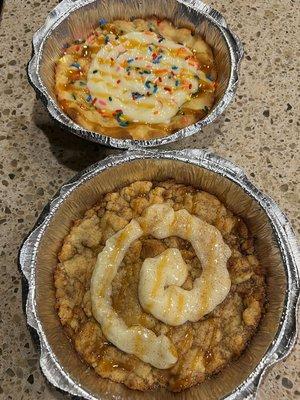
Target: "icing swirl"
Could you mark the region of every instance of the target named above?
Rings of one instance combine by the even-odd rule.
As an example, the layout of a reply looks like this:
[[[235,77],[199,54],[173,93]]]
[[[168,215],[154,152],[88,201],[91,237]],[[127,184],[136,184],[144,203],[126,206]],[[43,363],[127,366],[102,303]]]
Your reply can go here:
[[[201,317],[210,312],[225,299],[230,289],[231,284],[226,265],[231,253],[229,247],[225,244],[219,231],[213,226],[192,215],[185,210],[174,211],[170,205],[164,204],[156,204],[149,207],[138,221],[133,220],[117,233],[107,240],[105,247],[99,254],[93,273],[91,281],[91,289],[92,311],[95,318],[99,323],[106,338],[123,351],[135,356],[159,369],[167,369],[177,362],[177,351],[170,339],[165,335],[156,336],[154,332],[142,326],[127,326],[114,310],[111,303],[111,288],[112,282],[125,255],[131,244],[145,234],[161,239],[171,236],[178,236],[191,242],[201,263],[202,269],[202,275],[194,281],[194,286],[192,290],[185,290],[181,287],[188,276],[188,268],[178,249],[170,248],[154,258],[147,258],[141,267],[138,294],[142,307],[158,319],[169,325],[177,326],[189,321],[198,321]]]

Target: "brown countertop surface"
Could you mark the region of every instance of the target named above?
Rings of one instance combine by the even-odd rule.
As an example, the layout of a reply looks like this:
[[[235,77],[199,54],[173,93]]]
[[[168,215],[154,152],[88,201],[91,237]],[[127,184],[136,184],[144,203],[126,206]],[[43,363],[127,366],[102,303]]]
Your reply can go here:
[[[22,306],[22,280],[17,264],[18,250],[22,240],[34,224],[43,207],[63,183],[80,170],[99,159],[116,152],[82,140],[59,129],[51,120],[27,81],[26,65],[31,55],[31,41],[33,33],[40,27],[49,11],[56,5],[57,1],[27,0],[5,0],[0,29],[1,46],[0,61],[1,100],[0,105],[0,193],[1,197],[0,224],[1,241],[0,288],[0,399],[26,400],[31,399],[64,399],[65,395],[50,386],[42,375],[39,368],[39,351],[27,328]],[[297,62],[296,45],[300,35],[296,1],[262,0],[221,0],[210,3],[224,15],[232,28],[244,42],[245,56],[242,64],[240,82],[235,99],[223,115],[202,133],[169,146],[173,148],[193,147],[210,149],[216,153],[237,163],[258,187],[271,196],[287,214],[299,238],[300,227],[299,202],[299,168],[300,163],[299,128],[297,121],[297,108],[299,104],[296,91],[297,74]],[[300,399],[300,347],[299,342],[287,359],[269,370],[260,388],[258,399]]]

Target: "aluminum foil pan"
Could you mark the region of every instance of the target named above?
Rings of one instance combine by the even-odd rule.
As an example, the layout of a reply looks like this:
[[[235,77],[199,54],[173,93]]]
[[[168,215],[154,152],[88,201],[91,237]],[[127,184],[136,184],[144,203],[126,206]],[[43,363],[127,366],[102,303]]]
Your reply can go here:
[[[137,150],[110,157],[91,166],[62,187],[53,200],[46,206],[35,227],[22,245],[19,260],[21,268],[28,282],[27,316],[28,324],[37,331],[41,346],[40,364],[44,374],[53,385],[67,392],[91,400],[101,399],[142,400],[195,399],[199,400],[234,399],[253,399],[263,375],[268,367],[282,359],[291,351],[296,335],[296,323],[297,301],[299,297],[299,278],[300,256],[292,229],[285,216],[273,201],[252,185],[240,169],[228,161],[204,151],[187,149],[179,151],[153,151]],[[57,253],[63,238],[69,230],[71,222],[79,217],[98,200],[101,194],[139,179],[149,179],[162,180],[167,178],[174,178],[179,182],[193,185],[216,195],[235,213],[243,217],[256,238],[256,249],[260,261],[267,271],[267,284],[268,306],[257,332],[241,357],[229,365],[219,374],[199,385],[175,395],[162,389],[145,393],[129,390],[124,386],[101,378],[91,369],[81,362],[63,331],[55,310],[55,296],[53,280],[53,271],[57,262]]]
[[[105,145],[118,148],[152,147],[176,141],[200,131],[204,126],[214,121],[225,109],[233,97],[238,81],[238,69],[243,53],[241,42],[228,27],[224,19],[219,13],[200,1],[192,0],[157,0],[153,1],[145,0],[64,0],[49,13],[44,25],[33,35],[33,55],[28,65],[28,71],[29,81],[42,99],[51,115],[64,128],[85,139]],[[218,85],[216,93],[216,102],[213,108],[205,118],[196,123],[165,137],[151,140],[141,140],[117,139],[87,130],[77,124],[64,114],[58,105],[54,91],[54,71],[55,61],[59,58],[63,45],[79,38],[84,38],[97,24],[100,18],[111,20],[123,18],[153,16],[171,19],[177,26],[188,26],[204,37],[213,50],[218,72]]]

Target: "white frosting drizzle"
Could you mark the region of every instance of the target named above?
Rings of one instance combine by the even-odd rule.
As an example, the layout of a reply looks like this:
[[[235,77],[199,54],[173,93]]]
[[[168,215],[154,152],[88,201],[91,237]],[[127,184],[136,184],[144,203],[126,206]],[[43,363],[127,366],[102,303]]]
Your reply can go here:
[[[174,212],[173,208],[168,205],[157,204],[147,208],[143,224],[149,227],[147,232],[157,238],[161,239],[171,236],[177,236],[191,242],[202,267],[201,277],[195,279],[192,290],[186,290],[180,287],[187,279],[188,269],[178,249],[168,249],[157,257],[145,260],[140,271],[139,290],[139,300],[144,309],[166,324],[177,326],[189,321],[196,322],[203,316],[210,312],[225,299],[230,289],[231,283],[227,267],[227,261],[231,254],[229,247],[224,242],[222,236],[215,227],[192,215],[184,209]]]
[[[192,94],[199,90],[199,80],[211,83],[203,72],[199,70],[199,63],[190,49],[169,39],[163,39],[153,32],[130,32],[117,39],[112,39],[100,49],[92,62],[88,73],[87,86],[93,98],[93,104],[98,108],[107,112],[121,111],[127,120],[148,123],[168,123],[184,103],[190,99]]]
[[[149,207],[139,221],[133,220],[124,228],[107,240],[106,245],[98,257],[91,281],[91,289],[92,311],[95,318],[99,323],[106,338],[122,351],[134,355],[157,368],[164,369],[170,368],[177,360],[177,353],[175,347],[166,335],[156,336],[154,332],[142,326],[127,326],[114,310],[111,303],[111,285],[125,254],[132,243],[144,234],[150,235],[160,239],[170,236],[178,236],[191,242],[201,263],[202,273],[200,277],[194,281],[194,286],[192,290],[185,290],[180,287],[186,280],[188,273],[188,268],[178,249],[171,248],[154,258],[144,260],[140,273],[139,290],[139,299],[143,308],[158,319],[170,325],[177,326],[188,321],[197,321],[204,315],[210,312],[224,300],[230,289],[230,280],[226,265],[231,252],[224,242],[220,233],[216,228],[183,210],[174,212],[171,206],[164,204],[156,204]]]
[[[137,221],[132,220],[126,227],[107,240],[105,247],[99,255],[93,273],[91,280],[91,289],[92,311],[95,318],[99,323],[106,338],[121,350],[127,353],[135,355],[143,361],[161,369],[165,369],[171,367],[177,360],[177,353],[175,347],[165,335],[156,336],[154,332],[141,326],[136,326],[128,327],[113,309],[111,302],[111,285],[120,264],[131,243],[140,237],[143,233],[140,226]]]

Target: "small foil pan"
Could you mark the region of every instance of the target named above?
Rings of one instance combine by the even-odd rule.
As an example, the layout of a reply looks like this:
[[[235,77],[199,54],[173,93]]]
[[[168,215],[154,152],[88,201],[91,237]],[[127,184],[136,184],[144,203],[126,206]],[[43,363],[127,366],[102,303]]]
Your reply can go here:
[[[187,149],[179,151],[154,151],[136,150],[107,158],[91,166],[62,187],[55,197],[45,208],[34,229],[23,243],[19,259],[20,265],[29,285],[27,304],[27,323],[37,331],[41,346],[40,364],[44,374],[53,385],[69,393],[88,399],[150,400],[190,399],[205,400],[254,398],[263,374],[269,366],[282,359],[291,351],[296,335],[296,321],[297,301],[299,297],[299,276],[300,256],[292,229],[285,216],[273,201],[252,185],[241,170],[230,162],[204,151]],[[57,262],[57,253],[73,221],[78,218],[99,199],[100,195],[137,180],[163,180],[173,178],[178,182],[190,184],[216,195],[227,207],[244,219],[256,239],[256,247],[259,260],[267,272],[267,286],[268,306],[257,331],[246,350],[238,360],[232,362],[218,374],[203,383],[177,394],[170,393],[163,389],[143,393],[131,390],[120,384],[101,378],[90,368],[80,360],[70,342],[64,333],[55,309],[55,294],[53,280],[53,272]]]
[[[238,81],[238,67],[243,54],[241,42],[228,27],[224,19],[219,13],[200,1],[190,0],[128,0],[124,1],[118,0],[64,0],[49,13],[46,23],[33,35],[33,55],[28,65],[28,73],[29,81],[42,99],[51,115],[60,125],[76,135],[88,140],[112,147],[121,148],[151,147],[166,144],[194,134],[213,121],[224,111],[233,97]],[[218,75],[215,105],[205,118],[196,123],[165,137],[149,140],[118,139],[84,129],[69,118],[59,107],[54,91],[54,69],[56,60],[60,57],[64,45],[80,38],[85,38],[98,24],[100,17],[110,21],[117,19],[143,18],[155,15],[162,19],[167,18],[174,22],[176,26],[183,26],[192,29],[203,37],[213,50],[217,68]]]

